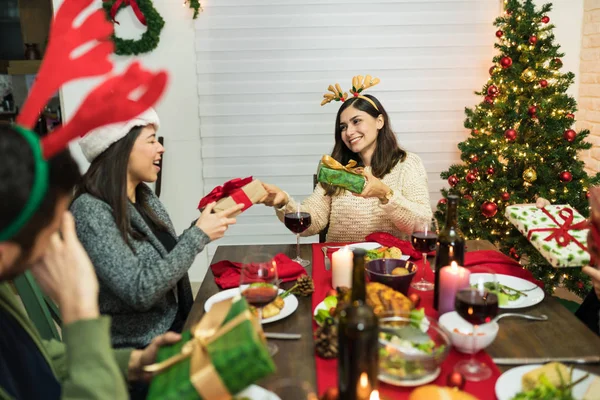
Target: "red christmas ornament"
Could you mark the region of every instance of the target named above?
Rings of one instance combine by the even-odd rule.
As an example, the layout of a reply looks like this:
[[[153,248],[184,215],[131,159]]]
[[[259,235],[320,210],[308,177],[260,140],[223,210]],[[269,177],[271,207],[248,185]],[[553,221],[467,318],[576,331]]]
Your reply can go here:
[[[493,97],[489,96],[485,96],[484,101],[489,104],[492,105],[493,105],[494,100]]]
[[[506,56],[501,58],[500,63],[503,68],[509,68],[512,64],[513,62],[511,58]]]
[[[565,131],[563,136],[565,140],[569,141],[567,142],[572,142],[574,141],[576,137],[576,133],[574,130],[570,129],[569,129]]]
[[[479,169],[476,167],[475,167],[469,171],[475,175],[475,176],[479,176]]]
[[[448,182],[452,187],[456,186],[456,185],[458,182],[459,181],[455,174],[453,175],[448,178]]]
[[[490,85],[487,90],[488,95],[494,97],[498,95],[499,93],[499,92],[498,88],[494,85]]]
[[[538,110],[537,106],[533,105],[528,108],[528,113],[530,116],[534,116],[537,112]]]
[[[501,38],[503,36],[503,32],[502,30],[498,30],[499,31],[496,31],[495,35],[497,36],[495,37]]]
[[[488,218],[491,218],[495,216],[497,212],[497,206],[494,202],[488,201],[487,201],[483,203],[481,207],[481,211],[484,216]]]
[[[539,83],[542,88],[546,88],[548,85],[548,84],[547,80],[543,79],[539,81]]]
[[[583,282],[579,281],[578,283],[577,281],[577,286],[579,289],[583,289],[584,287],[584,286]]]
[[[479,160],[479,159],[477,155],[473,155],[470,157],[470,161],[473,163],[477,163]]]
[[[473,199],[471,195],[467,194],[466,194],[462,197],[466,200],[472,201]]]
[[[550,60],[550,67],[554,69],[560,69],[563,65],[563,63],[561,59],[557,58]]]
[[[495,171],[493,167],[489,167],[486,172],[488,175],[492,175],[496,172]]]
[[[537,42],[538,38],[534,35],[532,35],[529,39],[529,43],[533,44],[534,46]]]
[[[446,198],[442,198],[438,201],[438,205],[442,205],[443,204],[445,205],[447,203],[447,199]]]
[[[475,129],[473,129],[471,133],[472,133],[473,136],[475,136],[479,134],[479,130]]]
[[[503,192],[501,195],[501,199],[504,201],[508,201],[510,198],[510,194],[507,192]]]
[[[543,16],[541,19],[541,22],[547,24],[550,20],[551,19],[547,16]]]
[[[571,181],[573,177],[572,178],[572,174],[568,171],[564,171],[559,174],[559,178],[562,182],[566,183]]]
[[[477,178],[475,174],[471,172],[470,172],[466,175],[465,180],[470,184],[476,181]]]
[[[456,388],[460,390],[461,390],[465,387],[466,380],[463,375],[456,371],[455,371],[451,373],[447,376],[446,385],[451,388]]]
[[[514,247],[512,247],[509,251],[509,255],[513,258],[518,261],[520,259],[520,255],[519,255]]]
[[[508,141],[512,142],[512,141],[516,140],[517,136],[517,132],[513,129],[507,129],[505,132],[505,137]]]
[[[417,308],[420,302],[420,296],[416,293],[411,293],[408,297],[408,298],[413,304],[415,309],[416,308]]]
[[[574,119],[575,117],[573,113],[569,113],[565,115],[565,117],[570,119]]]

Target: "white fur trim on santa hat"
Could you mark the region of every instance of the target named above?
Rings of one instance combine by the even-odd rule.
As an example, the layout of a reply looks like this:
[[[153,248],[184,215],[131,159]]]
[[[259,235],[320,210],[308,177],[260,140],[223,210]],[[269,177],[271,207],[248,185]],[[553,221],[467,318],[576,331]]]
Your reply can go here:
[[[137,126],[141,126],[154,125],[157,132],[160,124],[158,116],[154,109],[150,108],[130,121],[102,126],[90,132],[79,140],[79,144],[85,156],[90,163],[113,144],[127,135],[131,129]]]

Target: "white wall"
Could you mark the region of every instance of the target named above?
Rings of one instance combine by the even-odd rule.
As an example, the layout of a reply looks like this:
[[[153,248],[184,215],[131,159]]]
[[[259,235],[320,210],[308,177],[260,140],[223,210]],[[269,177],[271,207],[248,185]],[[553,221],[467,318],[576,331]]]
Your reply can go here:
[[[164,136],[166,149],[163,166],[163,181],[161,199],[166,206],[178,232],[188,227],[190,223],[198,214],[196,207],[203,192],[202,166],[199,116],[195,64],[193,11],[182,6],[183,0],[153,0],[154,6],[165,21],[158,47],[152,52],[137,57],[145,67],[153,70],[165,69],[169,72],[170,78],[168,89],[157,108],[161,121],[160,135]],[[72,116],[81,101],[88,92],[101,79],[90,79],[69,84],[61,92],[63,108],[66,119]],[[115,25],[117,34],[121,37],[128,38],[140,37],[145,29],[140,29],[140,25],[129,7],[118,13],[117,18],[121,25]],[[202,280],[207,266],[207,254],[203,251],[190,271],[191,280],[196,281]],[[116,71],[122,71],[135,58],[131,57],[114,56]],[[75,143],[71,148],[84,170],[89,165]],[[62,0],[54,0],[54,9],[57,10]],[[101,8],[101,1],[94,1],[93,8]]]

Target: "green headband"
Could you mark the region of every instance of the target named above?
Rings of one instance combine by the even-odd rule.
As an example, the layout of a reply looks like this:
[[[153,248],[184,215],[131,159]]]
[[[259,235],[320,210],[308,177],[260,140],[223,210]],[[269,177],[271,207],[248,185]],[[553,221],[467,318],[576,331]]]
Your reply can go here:
[[[0,242],[9,240],[23,228],[38,209],[47,191],[48,185],[48,165],[43,156],[41,145],[38,135],[31,131],[17,125],[12,125],[13,129],[21,134],[29,144],[33,153],[34,161],[34,179],[28,200],[18,215],[7,227],[0,231]]]

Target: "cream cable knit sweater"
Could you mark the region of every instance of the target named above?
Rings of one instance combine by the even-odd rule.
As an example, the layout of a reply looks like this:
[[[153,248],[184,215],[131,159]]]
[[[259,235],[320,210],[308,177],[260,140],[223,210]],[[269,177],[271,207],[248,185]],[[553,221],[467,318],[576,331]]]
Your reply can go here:
[[[432,218],[432,210],[430,204],[427,175],[421,160],[416,154],[408,153],[404,162],[400,162],[381,180],[395,192],[392,198],[385,206],[376,198],[363,198],[355,196],[349,191],[337,196],[326,196],[323,188],[319,184],[310,196],[304,200],[300,206],[301,210],[311,214],[312,224],[301,236],[308,236],[317,234],[330,223],[327,235],[327,241],[332,242],[363,241],[367,235],[379,231],[389,233],[397,237],[405,237],[413,232],[413,225],[417,218],[422,219]],[[285,213],[295,211],[298,205],[291,196],[286,206],[276,210],[277,217],[283,222]]]

